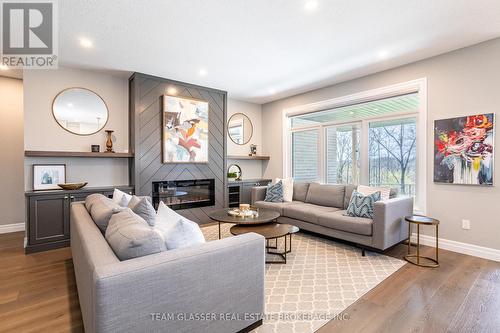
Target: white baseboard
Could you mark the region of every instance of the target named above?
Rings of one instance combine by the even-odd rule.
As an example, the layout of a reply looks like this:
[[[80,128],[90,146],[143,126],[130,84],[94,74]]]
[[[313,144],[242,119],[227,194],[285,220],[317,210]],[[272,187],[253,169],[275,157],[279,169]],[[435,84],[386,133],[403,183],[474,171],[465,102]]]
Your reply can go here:
[[[25,229],[25,223],[16,223],[14,224],[0,225],[0,234],[10,233],[15,232],[24,231]]]
[[[500,250],[460,242],[439,238],[439,248],[459,253],[473,256],[496,261],[500,262]],[[421,234],[420,237],[420,244],[428,246],[435,247],[435,237]],[[416,242],[416,235],[417,234],[413,233],[411,239],[412,242]]]

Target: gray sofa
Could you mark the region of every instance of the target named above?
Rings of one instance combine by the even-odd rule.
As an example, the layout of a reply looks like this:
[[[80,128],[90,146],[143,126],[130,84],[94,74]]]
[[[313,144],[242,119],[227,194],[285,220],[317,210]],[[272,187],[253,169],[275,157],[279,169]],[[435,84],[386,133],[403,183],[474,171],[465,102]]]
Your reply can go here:
[[[354,243],[361,247],[363,256],[365,249],[379,250],[383,251],[408,238],[408,226],[403,216],[411,215],[413,211],[413,198],[397,197],[397,191],[391,190],[390,200],[375,202],[374,207],[374,219],[345,216],[351,195],[356,186],[352,185],[321,185],[317,183],[294,183],[293,201],[279,203],[265,202],[266,186],[252,188],[252,204],[257,207],[273,209],[281,214],[277,222],[291,224],[305,230]]]
[[[71,208],[71,248],[81,310],[86,333],[104,332],[236,332],[261,323],[257,317],[242,317],[246,313],[253,314],[264,313],[264,273],[265,267],[264,238],[254,233],[208,242],[198,246],[167,251],[123,261],[118,259],[89,214],[83,203],[72,203]],[[240,315],[240,320],[221,320],[220,314],[231,314]],[[208,315],[208,319],[188,320],[190,315]]]

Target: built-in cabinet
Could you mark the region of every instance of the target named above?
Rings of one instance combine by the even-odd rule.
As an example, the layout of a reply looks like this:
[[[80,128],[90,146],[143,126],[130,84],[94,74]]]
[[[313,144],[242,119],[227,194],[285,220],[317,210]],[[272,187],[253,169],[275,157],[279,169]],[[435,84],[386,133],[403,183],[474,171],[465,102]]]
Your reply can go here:
[[[86,188],[78,190],[68,191],[61,190],[45,191],[32,191],[26,192],[27,212],[27,240],[26,253],[31,253],[69,246],[70,238],[70,207],[73,202],[84,201],[87,196],[94,193],[100,193],[111,198],[115,187],[100,187],[98,188]],[[121,186],[117,188],[127,193],[134,194],[134,186]]]
[[[251,191],[252,187],[259,186],[266,186],[271,183],[271,179],[250,179],[248,180],[236,181],[232,181],[228,182],[228,203],[229,207],[238,207],[240,203],[251,203]]]

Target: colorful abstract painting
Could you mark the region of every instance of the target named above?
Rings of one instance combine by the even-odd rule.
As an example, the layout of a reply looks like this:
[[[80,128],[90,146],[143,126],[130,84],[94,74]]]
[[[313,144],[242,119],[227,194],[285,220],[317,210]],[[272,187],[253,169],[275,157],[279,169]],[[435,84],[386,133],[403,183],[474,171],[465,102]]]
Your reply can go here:
[[[494,114],[491,113],[440,120],[435,121],[434,137],[435,147],[434,170],[434,181],[441,183],[477,185],[493,185],[494,151]]]
[[[208,163],[208,102],[199,100],[164,95],[163,98],[163,163]]]

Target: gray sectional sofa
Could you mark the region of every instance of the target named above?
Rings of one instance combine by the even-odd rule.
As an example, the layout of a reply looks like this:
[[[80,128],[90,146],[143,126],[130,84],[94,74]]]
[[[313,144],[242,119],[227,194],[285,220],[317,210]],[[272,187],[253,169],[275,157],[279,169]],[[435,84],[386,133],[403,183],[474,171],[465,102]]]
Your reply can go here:
[[[265,246],[263,237],[253,233],[218,240],[187,248],[170,250],[123,261],[119,260],[97,226],[83,203],[72,203],[71,208],[71,248],[81,310],[86,333],[102,332],[237,332],[261,324],[259,317],[244,317],[243,314],[262,314],[264,310],[264,294]],[[220,316],[226,314],[240,315],[240,320],[229,320]],[[107,216],[105,212],[101,212],[97,219]]]
[[[354,243],[361,247],[363,256],[365,249],[379,250],[383,251],[399,243],[408,238],[408,226],[403,217],[413,214],[413,198],[397,197],[397,191],[391,189],[390,199],[374,203],[374,219],[345,216],[351,195],[356,186],[352,185],[321,185],[317,183],[294,183],[293,202],[265,202],[266,188],[264,186],[252,188],[252,204],[257,207],[271,209],[281,213],[278,222],[291,224],[305,230]]]

